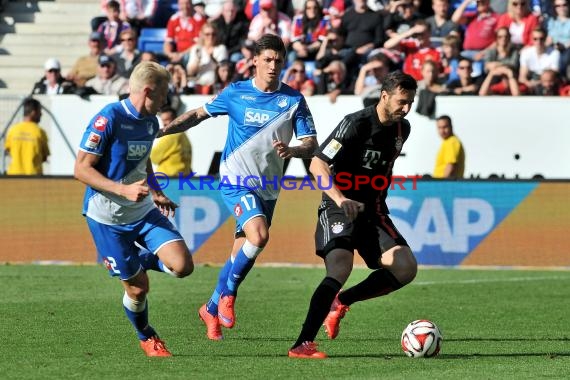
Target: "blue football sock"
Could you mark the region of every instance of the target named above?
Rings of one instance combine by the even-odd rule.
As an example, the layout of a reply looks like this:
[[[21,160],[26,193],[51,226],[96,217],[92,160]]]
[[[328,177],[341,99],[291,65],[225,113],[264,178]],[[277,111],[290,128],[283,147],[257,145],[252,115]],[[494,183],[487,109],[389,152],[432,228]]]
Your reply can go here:
[[[226,286],[222,292],[222,294],[236,296],[238,287],[245,278],[253,266],[256,258],[263,248],[256,247],[254,246],[246,240],[246,241],[235,257],[232,267],[227,279]]]
[[[142,301],[138,301],[131,299],[125,292],[123,299],[123,304],[125,312],[128,318],[132,324],[135,329],[140,340],[145,340],[151,337],[156,335],[156,331],[148,324],[148,304],[146,300]]]
[[[219,273],[218,281],[215,289],[211,297],[207,303],[206,308],[209,313],[215,316],[219,315],[218,314],[218,306],[219,298],[222,292],[225,287],[229,273],[232,267],[232,260],[233,259],[229,258],[221,269]]]

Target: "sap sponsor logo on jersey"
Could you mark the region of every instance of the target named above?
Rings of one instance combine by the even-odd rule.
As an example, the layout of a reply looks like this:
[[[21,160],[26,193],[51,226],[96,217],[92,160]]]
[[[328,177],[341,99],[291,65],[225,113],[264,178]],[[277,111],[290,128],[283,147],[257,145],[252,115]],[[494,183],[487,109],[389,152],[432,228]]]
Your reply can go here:
[[[97,149],[101,141],[101,136],[98,134],[94,132],[90,132],[90,133],[85,144],[87,148],[92,149]]]
[[[151,147],[152,143],[151,141],[128,141],[128,147],[127,160],[139,160],[146,156],[149,151]]]
[[[277,112],[257,109],[251,108],[246,108],[244,116],[244,125],[249,126],[261,127],[278,114]]]
[[[431,246],[439,246],[443,253],[467,254],[474,248],[469,242],[473,243],[473,239],[477,237],[481,238],[492,230],[496,222],[495,211],[493,207],[487,200],[479,198],[453,198],[450,213],[446,212],[442,199],[437,197],[427,197],[422,200],[420,205],[414,205],[414,200],[419,200],[405,197],[392,196],[386,200],[391,211],[391,217],[397,227],[406,238],[412,250],[418,253]],[[417,209],[417,215],[410,215],[412,209]],[[394,216],[402,213],[402,217]]]

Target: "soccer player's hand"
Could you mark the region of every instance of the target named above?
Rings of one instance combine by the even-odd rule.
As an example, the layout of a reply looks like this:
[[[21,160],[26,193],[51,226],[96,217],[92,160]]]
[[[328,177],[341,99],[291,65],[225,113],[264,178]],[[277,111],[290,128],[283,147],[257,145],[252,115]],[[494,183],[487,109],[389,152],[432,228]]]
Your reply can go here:
[[[349,199],[346,199],[340,202],[339,208],[340,206],[351,221],[355,220],[360,212],[364,211],[364,204],[360,202]]]
[[[165,195],[161,192],[155,192],[153,195],[154,202],[159,209],[162,214],[167,217],[174,216],[175,214],[175,209],[179,206],[171,200]]]
[[[142,201],[149,193],[149,188],[146,182],[146,178],[141,180],[133,183],[132,184],[124,185],[123,189],[120,195],[127,199],[131,201],[138,202]]]
[[[281,141],[277,140],[273,140],[273,147],[277,152],[279,156],[280,157],[284,159],[291,158],[292,156],[292,152],[288,145]]]

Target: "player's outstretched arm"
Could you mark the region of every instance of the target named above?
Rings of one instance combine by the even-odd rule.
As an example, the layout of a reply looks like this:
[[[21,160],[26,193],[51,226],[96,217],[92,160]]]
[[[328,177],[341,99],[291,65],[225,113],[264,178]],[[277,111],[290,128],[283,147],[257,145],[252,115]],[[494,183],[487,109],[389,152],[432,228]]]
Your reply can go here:
[[[313,157],[309,170],[318,181],[319,185],[322,186],[324,192],[335,202],[338,207],[342,208],[346,215],[352,220],[356,219],[359,213],[364,210],[364,205],[363,203],[346,198],[342,192],[338,189],[334,183],[331,170],[328,163],[317,157]]]
[[[274,149],[278,152],[279,156],[284,159],[291,158],[290,157],[307,159],[312,158],[318,146],[317,139],[313,136],[301,138],[301,143],[299,146],[291,147],[279,140],[274,140],[273,145]]]
[[[161,137],[166,135],[183,132],[197,125],[204,120],[208,119],[211,116],[205,111],[204,107],[200,107],[186,112],[178,117],[158,132],[157,137]]]

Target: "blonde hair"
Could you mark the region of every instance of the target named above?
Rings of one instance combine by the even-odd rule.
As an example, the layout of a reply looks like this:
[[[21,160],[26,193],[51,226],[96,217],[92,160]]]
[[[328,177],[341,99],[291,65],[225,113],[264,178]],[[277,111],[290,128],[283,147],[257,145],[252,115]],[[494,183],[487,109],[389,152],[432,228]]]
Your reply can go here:
[[[443,38],[442,45],[447,46],[453,47],[459,50],[461,50],[461,41],[459,37],[455,35],[448,35]]]
[[[130,91],[133,92],[141,92],[145,85],[157,85],[170,82],[170,73],[162,66],[156,62],[148,61],[144,61],[136,65],[130,77],[129,81]]]
[[[513,5],[514,2],[520,3],[524,1],[525,5],[521,7],[523,17],[524,17],[531,13],[530,10],[530,0],[510,0],[508,1],[507,12],[511,18],[514,18],[515,14],[515,8]]]

